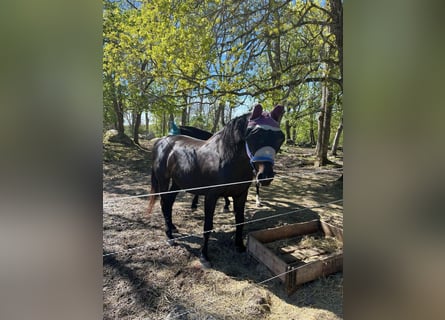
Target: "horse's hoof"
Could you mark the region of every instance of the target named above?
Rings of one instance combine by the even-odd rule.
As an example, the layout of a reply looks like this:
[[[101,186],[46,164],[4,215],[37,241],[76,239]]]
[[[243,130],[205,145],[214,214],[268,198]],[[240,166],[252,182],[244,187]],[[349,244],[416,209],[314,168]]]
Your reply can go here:
[[[259,203],[256,203],[257,208],[263,207],[263,205],[260,201]]]
[[[172,237],[172,233],[178,233],[178,230],[176,226],[172,224],[170,229],[168,228],[165,229],[166,234],[169,239],[173,238]]]
[[[193,212],[197,210],[197,207],[191,207],[191,211]]]
[[[211,261],[209,261],[206,259],[202,257],[201,256],[200,261],[201,265],[203,269],[210,269],[212,266],[210,262]]]
[[[207,269],[211,268],[212,265],[211,264],[207,256],[202,253],[201,252],[199,259],[201,264],[203,268],[203,269]]]
[[[168,239],[167,242],[168,245],[171,246],[177,245],[176,244],[176,243],[174,239]]]

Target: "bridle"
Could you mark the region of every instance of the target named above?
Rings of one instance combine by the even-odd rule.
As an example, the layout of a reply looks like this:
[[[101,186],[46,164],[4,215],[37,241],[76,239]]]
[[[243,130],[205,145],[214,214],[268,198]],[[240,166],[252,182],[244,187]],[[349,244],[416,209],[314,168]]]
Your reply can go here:
[[[250,150],[248,144],[246,140],[245,144],[246,152],[249,158],[249,162],[256,176],[257,172],[257,171],[254,165],[255,162],[270,162],[273,166],[274,164],[274,160],[272,157],[264,156],[254,156]]]

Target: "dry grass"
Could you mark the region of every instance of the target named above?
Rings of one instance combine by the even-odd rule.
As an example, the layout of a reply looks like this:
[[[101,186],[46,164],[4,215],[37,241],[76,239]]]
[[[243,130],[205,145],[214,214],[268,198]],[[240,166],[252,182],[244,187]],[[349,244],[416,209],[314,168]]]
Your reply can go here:
[[[300,242],[300,246],[303,248],[316,248],[328,253],[331,253],[336,251],[342,248],[342,243],[339,241],[334,237],[324,236],[320,236],[304,235]]]
[[[280,281],[275,279],[261,286],[256,284],[273,276],[264,266],[245,254],[235,253],[233,242],[234,232],[234,214],[221,213],[223,201],[219,202],[214,222],[215,228],[223,230],[211,234],[209,252],[213,265],[211,269],[203,270],[198,260],[203,222],[202,199],[199,210],[191,212],[189,208],[192,196],[188,194],[179,194],[174,207],[174,222],[182,234],[195,234],[199,236],[179,240],[175,246],[169,246],[165,241],[163,217],[158,206],[150,217],[146,214],[147,198],[140,198],[111,202],[105,200],[114,197],[149,193],[150,153],[112,143],[104,146],[104,212],[103,221],[104,229],[103,240],[105,253],[143,246],[136,250],[104,257],[103,295],[104,299],[104,319],[308,319],[341,319],[343,315],[342,306],[342,274],[338,273],[304,285],[288,298]],[[341,198],[342,189],[335,182],[339,173],[309,174],[303,178],[285,179],[276,179],[269,188],[260,190],[265,207],[259,209],[255,207],[254,188],[250,191],[246,209],[246,220],[268,217],[279,213],[311,206]],[[318,217],[342,228],[342,205],[333,205],[328,208],[310,210],[246,225],[244,235],[252,231],[289,223],[304,222]],[[311,173],[310,161],[307,155],[311,150],[289,147],[288,154],[278,154],[276,169],[278,174],[303,172]],[[312,247],[311,240],[302,239],[302,243]],[[329,249],[332,244],[322,244],[322,249]]]
[[[311,234],[278,240],[264,244],[266,247],[270,249],[285,262],[289,264],[291,263],[295,265],[296,262],[302,263],[307,263],[325,258],[333,254],[341,251],[343,244],[334,237],[325,236],[321,231],[320,233]]]

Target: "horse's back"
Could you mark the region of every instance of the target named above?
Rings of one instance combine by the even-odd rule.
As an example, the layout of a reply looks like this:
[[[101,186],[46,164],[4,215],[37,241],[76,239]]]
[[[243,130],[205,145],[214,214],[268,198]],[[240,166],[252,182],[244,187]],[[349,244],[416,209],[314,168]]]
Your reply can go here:
[[[190,172],[192,168],[199,166],[197,154],[199,149],[205,142],[205,141],[187,136],[179,135],[173,135],[164,137],[157,141],[153,147],[153,165],[156,170],[169,170],[173,176],[174,170],[182,170]]]
[[[181,135],[170,135],[159,138],[155,142],[153,146],[153,150],[156,155],[160,155],[171,152],[172,149],[179,147],[200,148],[205,142],[205,141],[195,138],[189,136]]]
[[[206,146],[206,141],[182,135],[174,135],[164,137],[157,141],[153,148],[153,169],[158,179],[172,179],[177,186],[181,188],[192,188],[219,182],[221,174],[219,167],[219,159],[218,155],[211,146]]]

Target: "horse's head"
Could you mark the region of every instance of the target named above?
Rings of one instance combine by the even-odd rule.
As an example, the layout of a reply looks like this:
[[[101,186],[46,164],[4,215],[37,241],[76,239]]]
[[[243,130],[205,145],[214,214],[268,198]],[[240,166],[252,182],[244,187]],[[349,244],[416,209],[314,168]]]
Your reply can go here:
[[[284,107],[278,104],[271,113],[263,112],[262,105],[256,104],[249,120],[246,133],[246,150],[250,160],[250,162],[255,172],[257,181],[262,185],[266,186],[270,184],[274,176],[273,168],[275,156],[284,141],[284,135],[280,128],[280,122],[284,112]]]

